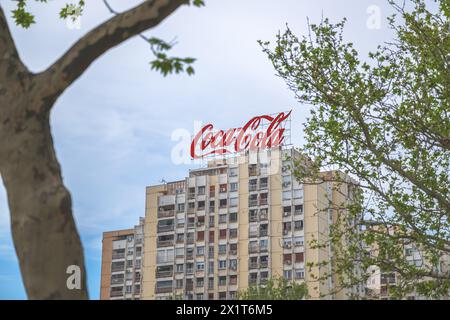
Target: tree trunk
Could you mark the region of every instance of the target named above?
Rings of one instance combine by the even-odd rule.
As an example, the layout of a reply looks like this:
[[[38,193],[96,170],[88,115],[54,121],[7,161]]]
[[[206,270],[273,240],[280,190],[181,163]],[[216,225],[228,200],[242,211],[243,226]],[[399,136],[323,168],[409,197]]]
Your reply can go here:
[[[32,76],[23,71],[23,76],[20,80],[12,82],[6,86],[0,84],[0,105],[2,109],[0,117],[0,172],[6,188],[11,218],[12,232],[15,249],[19,260],[21,272],[27,294],[30,299],[87,299],[86,276],[82,246],[72,214],[71,196],[63,183],[59,164],[56,157],[50,130],[49,115],[53,101],[39,101],[39,95],[34,96]],[[77,265],[81,271],[80,275],[81,289],[69,289],[66,282],[72,273],[66,273],[68,266]]]

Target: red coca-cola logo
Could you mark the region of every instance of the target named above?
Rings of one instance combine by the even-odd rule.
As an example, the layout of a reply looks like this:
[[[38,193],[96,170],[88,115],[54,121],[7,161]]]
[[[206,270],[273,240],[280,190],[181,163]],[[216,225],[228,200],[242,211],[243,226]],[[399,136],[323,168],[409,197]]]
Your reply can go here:
[[[267,149],[281,146],[284,140],[284,135],[285,129],[281,125],[290,115],[292,111],[286,112],[282,112],[274,117],[267,115],[258,116],[254,117],[241,128],[232,128],[225,131],[224,130],[214,131],[214,126],[211,124],[204,125],[194,137],[191,143],[191,148],[190,152],[193,159],[198,159],[210,155],[220,155],[246,151],[256,151],[260,149]],[[267,126],[262,127],[263,120],[267,122]]]

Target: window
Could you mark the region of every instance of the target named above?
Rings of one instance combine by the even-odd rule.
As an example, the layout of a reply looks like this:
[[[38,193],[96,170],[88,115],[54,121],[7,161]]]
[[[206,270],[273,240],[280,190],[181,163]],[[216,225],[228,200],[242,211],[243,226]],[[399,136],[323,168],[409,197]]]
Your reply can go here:
[[[226,193],[227,191],[227,184],[220,184],[219,189],[219,193]]]
[[[219,292],[219,300],[226,300],[226,292]]]
[[[230,259],[229,262],[229,269],[233,271],[237,271],[237,259]]]
[[[229,237],[230,239],[237,238],[238,232],[238,230],[236,229],[229,229]]]
[[[214,242],[214,230],[210,230],[209,233],[209,240],[210,242]]]
[[[227,205],[227,199],[220,199],[219,203],[219,207],[221,208],[225,208]]]
[[[116,262],[112,262],[111,266],[111,270],[112,272],[119,271],[123,271],[125,267],[125,262],[123,261],[120,261]]]
[[[283,207],[283,217],[287,217],[292,215],[291,214],[292,207],[290,206],[286,207]]]
[[[232,223],[237,222],[237,212],[233,212],[229,214],[229,222]]]
[[[178,204],[177,205],[177,211],[180,212],[184,212],[185,208],[185,203],[180,203]]]
[[[180,243],[184,242],[184,233],[177,233],[176,236],[176,240],[179,244]]]
[[[230,183],[230,192],[234,192],[238,191],[238,183],[234,182],[236,183]]]
[[[236,255],[237,253],[237,243],[233,243],[235,244],[230,244],[229,247],[229,254],[232,255]]]
[[[249,197],[249,205],[250,207],[257,206],[258,204],[258,200],[257,202],[258,196],[257,194],[251,194]]]
[[[196,265],[196,270],[199,271],[204,271],[205,266],[204,263],[205,262],[197,262]]]
[[[198,231],[197,234],[197,241],[204,241],[204,231]]]
[[[127,268],[129,268],[133,266],[133,260],[127,260],[126,265]]]
[[[208,196],[212,197],[215,197],[215,186],[210,186],[210,190],[209,191],[210,195]]]
[[[238,168],[230,168],[229,171],[229,175],[230,177],[234,177],[238,175]]]
[[[235,198],[230,198],[230,207],[237,207],[238,205],[238,199],[237,197]]]
[[[229,276],[229,285],[236,285],[237,283],[237,275],[233,275]]]
[[[299,231],[303,230],[303,220],[297,220],[299,221],[294,221],[294,227],[295,231]]]
[[[173,262],[174,258],[174,249],[165,249],[161,250],[158,250],[157,253],[157,263],[169,263]]]
[[[214,245],[210,245],[209,247],[208,254],[210,258],[214,257]]]
[[[210,213],[214,213],[215,209],[215,201],[213,200],[209,202],[209,211]]]
[[[294,237],[294,245],[297,246],[303,246],[304,244],[304,237],[300,236],[301,237]]]
[[[260,250],[263,251],[267,251],[268,247],[268,241],[267,239],[264,239],[260,240]]]
[[[208,289],[214,289],[214,278],[208,278]]]
[[[219,230],[219,239],[226,239],[227,233],[227,229],[223,229]]]
[[[176,288],[179,289],[183,288],[183,279],[177,279],[176,282]]]
[[[267,205],[268,203],[268,194],[266,193],[261,193],[260,196],[259,205],[262,206]]]
[[[299,215],[303,213],[303,205],[295,205],[294,209],[294,213],[295,215]]]
[[[197,207],[199,211],[200,210],[201,212],[201,210],[205,210],[205,201],[198,201]]]
[[[223,245],[219,245],[218,248],[218,253],[221,254],[226,254],[227,249],[227,245],[225,244],[221,244]]]
[[[201,246],[197,247],[197,256],[203,256],[204,254],[204,246]]]
[[[196,293],[196,300],[203,300],[203,294],[202,293],[198,293],[197,295]]]
[[[219,260],[219,264],[218,268],[221,269],[226,269],[226,264],[227,266],[226,260]]]
[[[205,186],[199,186],[197,191],[198,195],[204,195],[205,193]]]
[[[180,228],[184,228],[185,222],[185,218],[183,217],[179,217],[181,218],[177,218],[176,222],[177,226],[175,227]]]
[[[266,176],[265,178],[261,178],[260,181],[260,189],[262,190],[267,189],[268,185],[268,179]]]
[[[283,235],[286,235],[291,232],[292,228],[292,226],[291,222],[284,222],[283,225]]]
[[[182,273],[184,270],[184,264],[176,264],[176,272],[178,273]]]
[[[208,266],[208,273],[210,274],[214,274],[214,261],[209,261]]]
[[[298,253],[295,253],[295,261],[296,263],[300,263],[304,262],[304,253],[302,252]]]
[[[290,191],[283,191],[283,200],[291,200],[292,196],[292,192]]]
[[[292,263],[292,254],[283,254],[283,263],[286,265],[291,265]]]
[[[175,253],[177,258],[185,256],[184,255],[184,248],[176,248]]]
[[[287,175],[282,177],[282,184],[283,188],[287,188],[290,187],[291,183],[291,176],[289,175]]]
[[[249,180],[249,190],[250,192],[258,190],[257,189],[257,179],[251,179],[253,180]]]
[[[227,214],[220,214],[219,217],[219,224],[226,223],[227,221]]]
[[[136,259],[135,267],[136,269],[140,269],[141,267],[141,261],[139,258],[137,261]],[[173,260],[173,256],[172,257],[172,262]],[[172,253],[173,254],[173,250]]]
[[[220,276],[218,279],[218,285],[221,286],[225,286],[226,284],[226,276]]]
[[[284,270],[283,273],[283,277],[288,280],[292,280],[292,270]]]
[[[256,209],[252,209],[250,210],[249,211],[249,222],[256,222],[257,220],[258,214]]]
[[[210,216],[209,217],[209,227],[214,227],[215,223],[215,219],[214,215]]]
[[[295,272],[295,279],[304,279],[305,274],[304,269],[296,269]]]
[[[293,198],[296,199],[301,199],[303,196],[302,190],[301,189],[297,189],[293,191]]]

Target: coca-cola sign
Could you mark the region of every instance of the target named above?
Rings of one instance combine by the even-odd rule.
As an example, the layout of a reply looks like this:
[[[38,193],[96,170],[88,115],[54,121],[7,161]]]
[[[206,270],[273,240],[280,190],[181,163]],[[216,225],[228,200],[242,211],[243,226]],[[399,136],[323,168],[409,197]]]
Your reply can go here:
[[[262,149],[268,149],[282,146],[285,139],[285,128],[282,123],[287,120],[291,114],[291,111],[278,113],[276,116],[266,115],[256,116],[249,120],[244,126],[237,128],[233,128],[226,130],[215,130],[213,124],[207,124],[200,129],[195,135],[191,143],[190,153],[193,159],[199,159],[211,155],[222,155],[246,151],[256,151]]]

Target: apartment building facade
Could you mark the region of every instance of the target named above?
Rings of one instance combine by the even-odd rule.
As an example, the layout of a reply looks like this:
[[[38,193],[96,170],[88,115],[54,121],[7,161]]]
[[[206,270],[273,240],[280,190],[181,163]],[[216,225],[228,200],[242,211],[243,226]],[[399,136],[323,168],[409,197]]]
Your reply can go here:
[[[144,218],[140,218],[139,224],[130,229],[112,231],[103,233],[102,248],[101,282],[100,295],[100,300],[138,300],[141,298],[142,268],[144,232]]]
[[[257,153],[238,156],[224,160],[212,160],[207,167],[191,170],[188,177],[183,180],[147,187],[146,194],[146,214],[145,218],[142,295],[142,299],[234,299],[238,291],[257,284],[264,284],[270,277],[281,276],[291,281],[307,282],[310,298],[345,299],[345,292],[332,293],[337,280],[334,276],[324,282],[315,280],[330,270],[326,265],[318,266],[318,262],[331,261],[332,251],[328,249],[314,249],[307,244],[313,239],[326,240],[329,234],[329,229],[337,213],[328,208],[330,202],[347,201],[346,188],[342,186],[339,193],[331,183],[298,184],[292,172],[293,160],[302,156],[294,149],[272,149]],[[315,264],[312,268],[306,267],[308,262]]]

